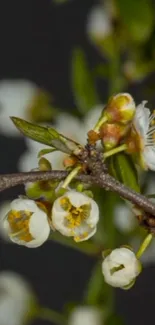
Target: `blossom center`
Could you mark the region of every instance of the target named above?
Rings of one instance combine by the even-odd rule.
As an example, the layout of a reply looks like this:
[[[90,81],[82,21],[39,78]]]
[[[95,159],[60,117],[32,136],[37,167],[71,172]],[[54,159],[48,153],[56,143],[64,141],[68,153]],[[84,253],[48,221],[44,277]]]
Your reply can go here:
[[[7,218],[7,220],[9,224],[11,231],[10,237],[15,237],[26,242],[28,242],[34,239],[30,233],[29,230],[29,222],[33,212],[28,211],[24,210],[19,211],[13,210],[12,210],[8,213]]]
[[[75,207],[75,206],[71,204],[70,200],[67,198],[62,198],[60,203],[63,209],[68,212],[67,217],[66,215],[65,220],[67,223],[67,227],[72,229],[76,227],[79,227],[83,221],[84,221],[89,217],[90,213],[90,204],[86,204],[82,205],[79,207]]]

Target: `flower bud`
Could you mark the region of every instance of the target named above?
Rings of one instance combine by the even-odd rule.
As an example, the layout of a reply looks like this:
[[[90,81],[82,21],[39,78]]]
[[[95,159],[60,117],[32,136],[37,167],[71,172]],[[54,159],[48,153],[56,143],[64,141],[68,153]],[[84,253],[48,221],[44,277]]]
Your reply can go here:
[[[117,122],[119,123],[126,124],[132,121],[133,118],[135,114],[136,108],[135,103],[131,95],[127,93],[120,93],[116,95],[111,97],[106,107],[103,112],[103,116],[104,114],[107,118],[108,122],[113,123]]]
[[[126,289],[130,287],[134,284],[135,280],[135,279],[139,274],[141,271],[141,265],[135,254],[130,249],[123,247],[121,248],[117,248],[112,251],[108,256],[106,256],[102,264],[102,272],[104,276],[105,282],[114,287],[119,287],[123,289]]]
[[[4,221],[3,225],[11,240],[16,243],[28,247],[38,247],[42,245],[48,238],[50,232],[50,228],[48,220],[47,212],[46,208],[44,204],[40,202],[36,202],[32,200],[28,199],[19,198],[12,201],[11,205],[11,209],[8,213]]]
[[[76,242],[78,242],[86,240],[94,235],[96,231],[96,226],[98,222],[99,218],[99,211],[98,206],[94,200],[82,193],[72,190],[67,192],[62,196],[55,200],[52,210],[52,224],[55,229],[65,236],[69,237],[73,237]]]
[[[104,146],[106,150],[109,150],[117,146],[122,138],[126,135],[129,129],[129,125],[116,124],[112,123],[104,123],[100,130],[100,137]]]

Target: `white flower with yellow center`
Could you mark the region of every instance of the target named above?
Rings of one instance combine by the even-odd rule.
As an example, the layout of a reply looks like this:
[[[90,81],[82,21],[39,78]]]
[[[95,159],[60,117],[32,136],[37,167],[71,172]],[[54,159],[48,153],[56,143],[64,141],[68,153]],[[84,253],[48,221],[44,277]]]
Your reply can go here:
[[[8,213],[4,221],[3,225],[11,240],[19,245],[23,245],[27,247],[33,248],[41,246],[48,238],[50,232],[50,228],[47,214],[46,210],[43,204],[39,202],[36,202],[32,200],[28,199],[19,198],[14,200],[10,205],[11,209]]]
[[[18,325],[25,324],[25,320],[26,320],[31,311],[32,306],[33,294],[30,287],[29,286],[26,281],[23,280],[21,276],[13,272],[7,271],[4,271],[0,272],[0,324],[3,325]]]
[[[98,206],[94,200],[83,194],[75,191],[69,191],[64,195],[56,199],[53,205],[52,212],[52,221],[53,227],[65,236],[73,237],[76,242],[84,241],[88,239],[94,235],[96,231],[96,226],[98,222],[99,218],[99,211]]]
[[[24,119],[28,119],[30,118],[29,114],[29,110],[38,93],[38,89],[37,85],[27,80],[22,80],[18,79],[16,80],[4,80],[0,81],[0,133],[2,133],[6,135],[15,136],[21,136],[20,132],[17,129],[13,124],[9,117],[10,116],[16,116],[20,117]]]
[[[150,110],[146,107],[145,106],[147,102],[148,101],[144,101],[139,105],[138,105],[136,109],[136,113],[133,122],[133,142],[135,142],[136,152],[140,154],[140,158],[141,166],[145,169],[155,170],[155,113],[151,114]]]
[[[119,287],[125,289],[134,283],[135,279],[139,274],[141,271],[141,265],[135,254],[130,249],[123,247],[121,248],[117,248],[112,251],[104,260],[102,264],[102,271],[104,276],[105,282],[114,287]]]
[[[103,325],[102,317],[102,313],[101,312],[97,307],[91,306],[78,306],[80,307],[76,307],[71,313],[69,317],[68,324],[69,325]]]

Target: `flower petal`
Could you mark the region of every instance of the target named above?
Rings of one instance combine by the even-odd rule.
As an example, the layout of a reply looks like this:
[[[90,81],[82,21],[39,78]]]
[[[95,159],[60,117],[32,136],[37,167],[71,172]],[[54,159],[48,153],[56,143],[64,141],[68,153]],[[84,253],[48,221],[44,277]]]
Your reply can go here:
[[[136,112],[133,123],[137,132],[138,132],[140,136],[142,136],[145,140],[146,135],[148,131],[149,127],[150,110],[149,109],[145,107],[145,103],[146,105],[147,101],[142,101],[142,103],[137,106],[136,111]]]
[[[142,155],[144,161],[147,167],[151,170],[155,171],[155,147],[150,146],[146,146],[148,147],[145,147]]]

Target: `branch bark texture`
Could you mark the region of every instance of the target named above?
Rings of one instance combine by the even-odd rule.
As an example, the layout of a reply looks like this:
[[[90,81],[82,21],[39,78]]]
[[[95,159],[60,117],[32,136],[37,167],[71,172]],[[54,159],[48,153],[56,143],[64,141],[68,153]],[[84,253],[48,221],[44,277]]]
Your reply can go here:
[[[155,205],[146,197],[138,193],[127,187],[108,174],[102,172],[101,174],[96,176],[81,174],[75,177],[75,179],[88,184],[92,185],[96,185],[107,190],[112,191],[118,193],[121,197],[130,201],[134,204],[138,206],[151,215],[155,216]],[[17,185],[40,180],[61,180],[65,179],[69,172],[63,171],[59,171],[55,171],[41,172],[30,172],[24,173],[10,174],[0,175],[0,192],[6,189]]]

